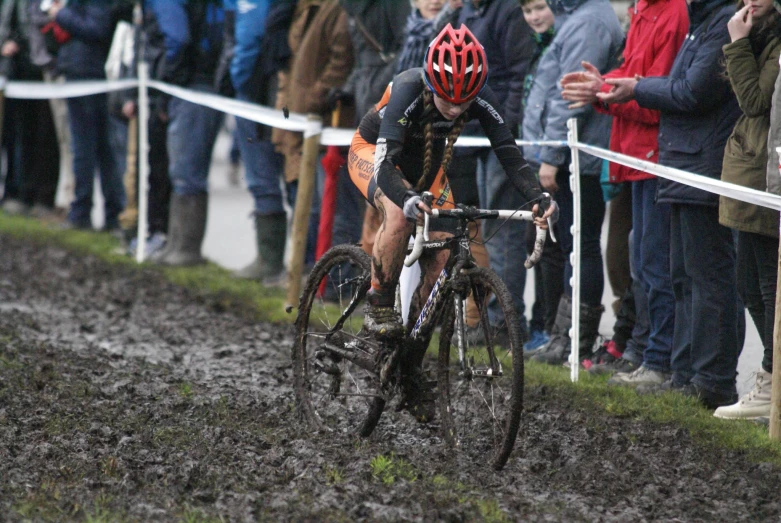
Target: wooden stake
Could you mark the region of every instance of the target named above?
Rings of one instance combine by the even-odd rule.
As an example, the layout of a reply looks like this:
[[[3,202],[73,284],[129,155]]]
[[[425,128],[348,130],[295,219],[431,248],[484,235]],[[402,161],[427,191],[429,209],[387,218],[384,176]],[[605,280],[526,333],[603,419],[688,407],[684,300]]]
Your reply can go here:
[[[319,151],[320,133],[304,138],[301,164],[298,183],[291,236],[292,240],[292,249],[289,267],[286,306],[288,312],[298,305],[301,286],[301,278],[306,250],[306,241],[315,183],[315,164]],[[307,120],[321,122],[322,118],[317,115],[309,114]]]
[[[781,441],[781,292],[776,292],[773,344],[773,358],[771,400],[771,407],[769,425],[769,435],[772,440]],[[781,291],[781,247],[779,250],[779,267],[777,281],[777,289]],[[780,231],[781,229],[781,220],[780,222]]]

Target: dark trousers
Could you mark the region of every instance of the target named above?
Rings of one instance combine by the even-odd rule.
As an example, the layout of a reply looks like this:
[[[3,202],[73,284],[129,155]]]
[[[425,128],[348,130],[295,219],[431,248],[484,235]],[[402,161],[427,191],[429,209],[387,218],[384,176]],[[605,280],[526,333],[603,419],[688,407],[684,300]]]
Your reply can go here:
[[[773,338],[775,315],[775,307],[777,280],[777,269],[779,245],[779,239],[759,234],[739,231],[738,235],[737,256],[737,290],[743,303],[748,310],[756,326],[764,348],[762,367],[766,372],[772,372],[773,356]]]
[[[7,161],[7,197],[17,199],[30,206],[38,204],[48,207],[54,207],[60,167],[59,148],[50,105],[48,100],[10,100],[6,100],[5,131],[7,135]]]
[[[609,223],[605,261],[610,286],[614,296],[618,298],[613,307],[620,307],[620,302],[632,283],[629,260],[630,255],[629,248],[629,234],[633,226],[632,218],[633,214],[631,184],[625,183],[619,193],[609,203],[608,217]]]
[[[644,365],[653,370],[665,372],[670,370],[670,362],[676,314],[670,271],[670,205],[655,203],[658,180],[654,179],[632,182],[633,228],[633,262],[638,279],[647,298],[649,327],[648,342],[643,354]]]
[[[735,252],[732,231],[718,223],[718,208],[702,205],[671,204],[671,277],[675,301],[675,323],[671,363],[674,381],[679,384],[692,383],[709,391],[727,395],[736,393],[735,383],[738,354],[737,302]]]
[[[554,325],[560,298],[564,291],[564,271],[565,261],[564,256],[558,243],[554,243],[548,234],[544,245],[542,255],[538,263],[534,268],[535,299],[531,309],[530,332],[539,331],[551,332]],[[536,226],[532,223],[527,224],[526,244],[527,252],[532,254],[536,237]]]
[[[603,261],[600,242],[602,224],[605,216],[605,205],[598,175],[580,175],[581,195],[581,299],[583,304],[592,307],[600,307],[604,286]],[[560,217],[555,230],[561,249],[565,256],[565,267],[564,282],[566,295],[572,296],[570,281],[573,272],[570,258],[573,248],[573,237],[570,229],[574,220],[573,197],[569,180],[570,172],[562,168],[556,178],[559,190],[554,197],[560,208]]]

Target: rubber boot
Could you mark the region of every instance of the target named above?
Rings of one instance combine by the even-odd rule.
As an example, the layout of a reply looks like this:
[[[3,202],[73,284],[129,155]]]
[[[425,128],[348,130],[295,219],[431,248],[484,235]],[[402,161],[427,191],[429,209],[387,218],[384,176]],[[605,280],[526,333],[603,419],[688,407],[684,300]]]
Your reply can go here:
[[[160,264],[174,266],[187,266],[201,264],[205,262],[201,254],[201,247],[205,233],[207,215],[208,195],[204,193],[195,195],[184,195],[172,194],[169,216],[169,232],[174,235],[168,239],[172,246],[159,259]]]
[[[232,273],[239,278],[263,281],[268,278],[277,279],[285,270],[283,261],[287,234],[287,217],[285,213],[278,213],[269,215],[255,215],[256,241],[258,253],[254,261],[247,266]]]
[[[555,365],[560,365],[568,361],[571,351],[571,340],[569,333],[572,323],[571,313],[572,309],[572,299],[564,294],[560,302],[555,325],[556,333],[552,335],[551,341],[538,352],[530,356],[532,360]],[[580,308],[580,325],[579,356],[580,360],[590,357],[597,339],[599,323],[604,310],[603,306],[594,307],[582,304]]]

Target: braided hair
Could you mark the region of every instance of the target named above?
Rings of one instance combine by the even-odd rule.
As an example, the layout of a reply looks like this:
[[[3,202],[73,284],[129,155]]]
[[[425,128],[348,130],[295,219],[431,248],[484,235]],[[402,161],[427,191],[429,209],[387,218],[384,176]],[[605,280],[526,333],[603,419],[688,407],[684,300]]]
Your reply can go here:
[[[424,158],[423,173],[416,185],[415,189],[419,192],[427,188],[433,183],[436,173],[431,174],[431,168],[433,152],[433,126],[430,120],[424,124],[425,153]],[[442,172],[446,174],[450,162],[452,158],[453,147],[464,127],[466,123],[466,112],[463,112],[455,121],[447,137],[447,142],[441,165]],[[434,103],[432,91],[426,89],[423,94],[424,98],[424,114],[433,108]]]

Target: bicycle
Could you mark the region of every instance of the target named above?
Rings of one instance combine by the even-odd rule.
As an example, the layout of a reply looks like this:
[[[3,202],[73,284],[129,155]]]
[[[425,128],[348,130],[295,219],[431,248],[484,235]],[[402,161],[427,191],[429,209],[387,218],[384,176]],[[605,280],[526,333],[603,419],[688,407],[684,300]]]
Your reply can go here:
[[[468,223],[486,219],[534,220],[531,211],[495,211],[459,205],[453,210],[433,209],[432,218],[457,220],[456,232],[453,237],[438,241],[428,241],[429,214],[417,227],[414,242],[404,263],[410,267],[426,249],[449,249],[448,260],[419,315],[407,322],[406,335],[400,340],[381,342],[362,330],[361,305],[370,286],[371,264],[369,257],[356,245],[341,245],[331,248],[313,267],[300,300],[293,351],[293,370],[298,406],[311,429],[347,433],[368,437],[377,425],[386,405],[395,395],[404,376],[401,363],[406,350],[418,343],[428,348],[437,326],[441,326],[436,367],[436,401],[442,435],[449,445],[488,455],[494,468],[498,471],[505,465],[513,448],[519,428],[523,403],[523,347],[518,316],[505,285],[492,270],[476,266],[471,253]],[[498,328],[489,323],[488,300],[494,300],[504,313],[505,324]],[[534,252],[525,263],[528,269],[538,261],[544,244],[546,231],[538,227]],[[467,326],[465,301],[472,296],[478,312],[479,326]],[[456,360],[457,372],[452,371],[452,359]],[[546,193],[542,206],[551,199]]]

